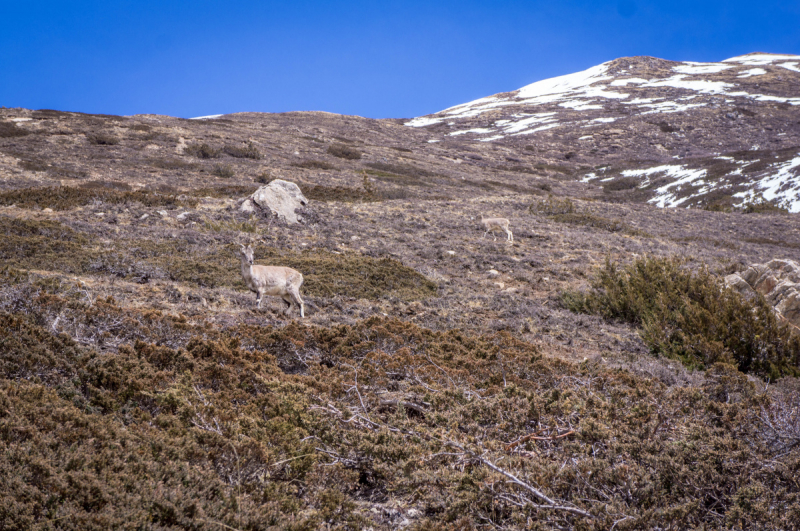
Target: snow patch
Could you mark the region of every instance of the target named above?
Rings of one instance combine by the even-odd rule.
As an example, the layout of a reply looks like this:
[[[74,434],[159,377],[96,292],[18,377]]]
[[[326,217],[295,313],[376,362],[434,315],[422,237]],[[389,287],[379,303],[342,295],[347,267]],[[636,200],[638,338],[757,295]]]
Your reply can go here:
[[[220,117],[224,115],[225,114],[216,114],[214,115],[210,115],[197,117],[189,118],[191,120],[198,120],[211,119],[215,119]]]
[[[422,116],[424,117],[418,117],[404,123],[405,126],[414,127],[423,127],[436,124],[442,122],[445,118],[434,118],[428,117]]]
[[[742,64],[755,66],[768,65],[776,61],[785,60],[800,60],[800,56],[794,55],[762,54],[749,54],[749,55],[733,57],[733,58],[726,59],[722,62],[736,62]]]
[[[625,79],[620,79],[612,81],[608,86],[625,86],[628,84],[638,84],[647,83],[648,80],[640,78],[629,78]]]
[[[645,177],[644,181],[640,184],[640,188],[644,188],[650,185],[650,177],[654,175],[665,175],[678,180],[655,189],[655,196],[647,202],[662,208],[679,206],[691,197],[678,198],[676,194],[680,192],[683,186],[690,184],[694,186],[706,184],[702,179],[706,176],[706,169],[691,170],[683,166],[663,165],[641,170],[626,170],[620,173],[626,177]],[[708,186],[700,189],[697,193],[704,193],[708,191]]]
[[[559,104],[560,107],[569,108],[580,111],[583,110],[590,110],[603,109],[602,105],[593,104],[589,101],[578,100],[576,101],[570,101],[564,102]]]
[[[764,69],[760,68],[754,68],[741,72],[736,78],[745,78],[754,76],[759,75],[763,75],[767,73]]]
[[[448,136],[456,136],[469,133],[480,134],[485,134],[493,132],[493,130],[485,128],[477,128],[473,129],[453,132],[448,134]]]
[[[732,66],[719,63],[705,63],[687,62],[675,67],[674,66],[673,71],[682,74],[701,74],[718,73],[733,67]]]
[[[742,198],[743,200],[740,206],[748,202],[753,202],[759,196],[768,201],[774,201],[785,206],[792,213],[800,213],[800,177],[794,169],[800,169],[800,156],[791,160],[775,166],[775,173],[760,180],[754,187],[747,191],[734,194],[734,197]]]
[[[789,62],[785,63],[781,63],[777,65],[779,66],[789,70],[796,72],[800,72],[800,68],[798,68],[798,63],[794,62]]]

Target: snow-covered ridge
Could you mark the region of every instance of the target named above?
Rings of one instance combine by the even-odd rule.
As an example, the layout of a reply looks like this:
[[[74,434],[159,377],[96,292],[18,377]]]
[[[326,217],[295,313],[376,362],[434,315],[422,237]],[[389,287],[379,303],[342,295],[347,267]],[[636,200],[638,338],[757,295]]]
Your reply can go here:
[[[697,96],[715,96],[800,105],[800,97],[783,97],[757,93],[749,83],[752,79],[770,73],[765,68],[800,72],[800,55],[749,54],[714,63],[680,62],[671,67],[671,75],[644,78],[640,75],[627,77],[624,71],[610,72],[612,62],[607,62],[579,72],[535,82],[507,95],[486,97],[408,121],[405,125],[412,127],[425,127],[446,122],[451,128],[449,135],[472,134],[478,140],[488,141],[519,135],[527,135],[563,125],[590,125],[596,118],[590,120],[580,115],[585,111],[602,110],[607,103],[616,102],[628,106],[634,114],[671,113],[706,106],[706,102],[692,101]],[[495,121],[490,126],[457,128],[460,120],[479,117],[489,112],[505,109],[511,117]],[[649,89],[669,89],[669,96],[641,98],[639,94],[647,93]],[[723,75],[723,80],[708,78]],[[551,112],[536,112],[538,107]]]

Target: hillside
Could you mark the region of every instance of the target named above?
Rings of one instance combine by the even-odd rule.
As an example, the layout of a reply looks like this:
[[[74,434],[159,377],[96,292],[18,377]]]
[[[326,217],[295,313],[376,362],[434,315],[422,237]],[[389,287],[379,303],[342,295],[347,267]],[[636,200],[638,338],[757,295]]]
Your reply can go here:
[[[693,291],[676,295],[654,280],[645,298],[681,311],[718,294],[722,275],[777,258],[800,260],[800,226],[794,194],[800,147],[799,57],[754,54],[711,64],[678,63],[651,58],[627,58],[415,119],[378,120],[316,112],[236,114],[189,120],[157,115],[112,116],[50,110],[0,109],[0,363],[0,470],[8,482],[0,494],[0,529],[479,529],[557,529],[800,528],[799,347],[795,335],[759,302],[724,299],[716,309],[681,314],[678,329],[654,330],[645,316],[625,317],[599,298],[599,280],[639,267],[658,281],[686,274]],[[273,297],[259,310],[241,278],[236,248],[252,241],[257,263],[290,266],[303,272],[307,319],[284,316]],[[300,225],[238,210],[245,196],[276,177],[296,182],[309,199]],[[484,235],[479,215],[509,217],[514,243]],[[741,347],[686,333],[692,318],[718,333],[733,329]]]
[[[778,203],[794,212],[800,212],[797,178],[800,173],[800,154],[797,149],[800,126],[800,56],[755,53],[714,63],[673,62],[649,57],[621,58],[580,72],[534,83],[515,91],[487,97],[409,121],[407,125],[434,133],[441,139],[464,136],[477,141],[495,143],[533,151],[541,157],[567,160],[582,173],[584,181],[625,193],[611,195],[627,201],[632,197],[662,206],[713,206],[724,208],[764,200]]]

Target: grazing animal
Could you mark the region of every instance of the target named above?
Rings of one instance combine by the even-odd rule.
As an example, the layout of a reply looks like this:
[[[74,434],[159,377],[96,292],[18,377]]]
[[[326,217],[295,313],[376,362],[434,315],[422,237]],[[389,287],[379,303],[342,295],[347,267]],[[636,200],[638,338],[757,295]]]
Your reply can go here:
[[[481,212],[481,222],[485,228],[484,237],[490,231],[494,233],[496,231],[505,232],[507,236],[507,241],[513,242],[513,235],[509,228],[510,222],[507,218],[485,218]],[[493,233],[494,240],[496,241],[496,235]]]
[[[260,310],[264,295],[281,297],[288,305],[284,313],[288,315],[293,305],[297,305],[300,310],[300,316],[304,319],[304,304],[299,291],[304,279],[301,273],[289,267],[254,265],[253,250],[251,246],[240,245],[239,253],[241,258],[241,269],[242,275],[249,289],[257,294],[257,306]]]

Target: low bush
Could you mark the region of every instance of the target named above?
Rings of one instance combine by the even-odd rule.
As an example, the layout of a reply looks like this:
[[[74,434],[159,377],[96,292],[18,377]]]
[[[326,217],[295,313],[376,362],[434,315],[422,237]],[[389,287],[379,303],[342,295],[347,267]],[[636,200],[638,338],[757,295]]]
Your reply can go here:
[[[228,155],[237,158],[243,158],[255,160],[260,160],[263,156],[253,142],[248,142],[243,146],[226,145],[222,150]]]
[[[787,214],[789,213],[788,209],[772,202],[761,199],[761,200],[744,204],[740,209],[744,214]]]
[[[228,165],[217,165],[212,168],[210,173],[215,176],[220,178],[229,179],[235,176],[235,172],[232,166]]]
[[[87,141],[92,144],[99,145],[115,145],[119,144],[119,138],[109,134],[103,133],[91,133],[86,135]]]
[[[800,339],[786,324],[781,324],[769,304],[760,296],[748,300],[722,284],[721,280],[706,269],[695,272],[687,271],[679,258],[654,258],[644,257],[622,268],[608,260],[593,281],[593,290],[584,294],[568,292],[561,297],[565,304],[572,311],[600,314],[609,319],[620,319],[640,326],[642,337],[654,353],[677,359],[690,367],[707,368],[716,363],[729,363],[737,367],[740,371],[774,379],[784,375],[800,375]]]
[[[575,211],[575,204],[570,198],[559,198],[549,194],[547,198],[534,201],[529,207],[529,212],[533,214],[547,215],[548,216],[554,215],[573,214]]]
[[[223,185],[221,186],[197,188],[190,190],[189,195],[196,197],[234,198],[245,197],[250,195],[257,190],[258,187],[242,185]]]
[[[436,174],[425,169],[409,164],[396,164],[380,162],[370,162],[365,164],[365,166],[382,173],[404,176],[419,179],[430,177],[434,177]]]
[[[31,133],[23,128],[18,127],[16,123],[10,122],[0,122],[0,138],[12,138],[25,136]]]
[[[314,160],[304,160],[306,161],[296,162],[291,164],[292,166],[301,168],[305,169],[316,170],[333,170],[337,168],[334,165],[324,161]]]
[[[145,190],[127,191],[103,187],[76,187],[60,186],[58,187],[42,187],[12,190],[0,193],[0,205],[8,206],[13,204],[23,208],[51,208],[55,210],[67,210],[86,205],[98,200],[114,204],[119,204],[129,202],[137,202],[143,205],[153,207],[175,207],[180,206],[195,207],[198,200],[194,198],[180,199],[172,194],[163,194]]]
[[[635,177],[624,177],[622,178],[615,179],[607,183],[603,184],[603,188],[604,192],[611,192],[629,190],[635,188],[639,186],[640,182],[639,178]]]
[[[383,198],[376,192],[368,192],[362,189],[344,186],[332,186],[316,185],[305,190],[304,194],[308,199],[326,202],[334,201],[347,202],[359,202],[357,201],[370,202],[379,201]]]
[[[362,153],[358,150],[352,147],[348,146],[344,144],[333,144],[328,147],[327,152],[329,154],[336,157],[349,160],[358,160],[362,158]]]
[[[196,142],[188,145],[184,148],[184,154],[196,157],[202,159],[209,159],[218,158],[220,155],[220,150],[205,143],[197,144]]]

